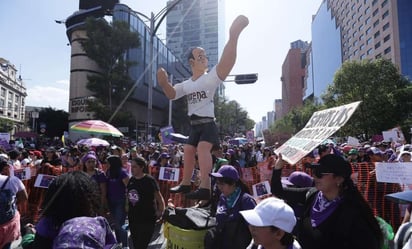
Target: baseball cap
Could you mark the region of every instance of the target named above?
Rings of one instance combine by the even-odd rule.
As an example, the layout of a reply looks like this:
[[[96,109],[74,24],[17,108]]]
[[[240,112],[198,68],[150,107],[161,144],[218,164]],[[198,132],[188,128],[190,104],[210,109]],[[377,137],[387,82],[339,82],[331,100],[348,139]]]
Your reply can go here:
[[[292,233],[293,229],[296,224],[296,218],[293,209],[282,200],[274,197],[270,197],[263,200],[257,204],[254,209],[244,211],[240,211],[240,213],[244,218],[248,224],[259,227],[272,226],[276,227],[288,233]]]
[[[210,177],[211,176],[218,178],[222,178],[223,177],[232,179],[237,181],[240,178],[239,175],[238,171],[233,166],[229,165],[224,165],[220,167],[220,169],[215,173],[210,173]]]
[[[313,178],[309,175],[304,172],[300,171],[294,171],[296,172],[292,172],[287,179],[282,180],[282,184],[283,183],[287,185],[293,185],[299,187],[312,187],[313,185]]]
[[[166,158],[167,159],[171,158],[169,154],[165,152],[164,152],[160,154],[160,158]]]
[[[91,153],[87,153],[82,159],[82,161],[84,164],[87,160],[92,159],[97,160],[97,158],[95,154],[96,153],[89,152]]]
[[[333,173],[334,175],[341,176],[345,178],[346,178],[350,177],[352,173],[352,169],[350,163],[346,161],[343,157],[333,154],[328,154],[320,159],[317,164],[312,164],[312,167],[313,165],[315,171],[321,173]]]

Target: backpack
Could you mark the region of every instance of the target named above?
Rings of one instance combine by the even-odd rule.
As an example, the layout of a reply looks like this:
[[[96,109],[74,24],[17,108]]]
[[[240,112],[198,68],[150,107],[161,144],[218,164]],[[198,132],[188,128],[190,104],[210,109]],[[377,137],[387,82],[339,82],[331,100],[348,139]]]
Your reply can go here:
[[[215,217],[212,217],[209,210],[202,208],[188,207],[190,208],[182,208],[178,207],[174,208],[168,207],[165,211],[163,216],[164,220],[173,225],[178,227],[182,229],[193,230],[200,230],[207,229],[216,225]]]
[[[395,236],[394,243],[395,244],[394,247],[395,249],[399,249],[410,248],[409,246],[412,240],[412,222],[408,222],[403,224],[399,227],[399,228]]]
[[[15,215],[16,211],[16,206],[14,200],[14,195],[12,191],[8,189],[4,189],[6,185],[10,178],[10,175],[3,184],[0,190],[0,224],[4,224],[11,220]]]

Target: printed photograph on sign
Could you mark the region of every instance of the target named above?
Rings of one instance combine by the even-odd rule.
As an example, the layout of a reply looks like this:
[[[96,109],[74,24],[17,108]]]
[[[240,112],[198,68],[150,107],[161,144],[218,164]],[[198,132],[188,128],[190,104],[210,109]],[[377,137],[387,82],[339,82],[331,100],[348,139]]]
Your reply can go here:
[[[173,181],[177,182],[179,178],[179,170],[178,168],[162,167],[161,166],[159,176],[159,180],[172,181]]]
[[[56,177],[56,176],[51,175],[39,174],[36,179],[35,184],[34,186],[37,187],[44,188],[48,188],[50,184]]]
[[[199,174],[200,170],[196,169],[194,169],[192,173],[191,182],[194,183],[192,182],[197,182],[199,179]]]
[[[14,176],[20,179],[21,180],[27,180],[31,178],[31,171],[29,167],[25,168],[16,170],[13,171]]]
[[[265,181],[263,182],[262,182],[252,185],[253,192],[253,196],[255,197],[259,197],[264,196],[272,193],[271,192],[269,181]]]

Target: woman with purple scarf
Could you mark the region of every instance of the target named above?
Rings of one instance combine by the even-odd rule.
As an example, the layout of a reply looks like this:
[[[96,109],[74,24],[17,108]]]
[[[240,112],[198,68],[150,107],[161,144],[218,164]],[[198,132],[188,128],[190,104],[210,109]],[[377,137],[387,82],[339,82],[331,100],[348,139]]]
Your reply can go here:
[[[303,249],[328,249],[332,248],[337,249],[362,249],[369,248],[377,249],[381,248],[383,241],[383,235],[370,207],[353,183],[350,177],[352,172],[350,164],[341,157],[333,154],[328,154],[320,159],[318,164],[314,165],[313,172],[315,185],[318,191],[311,194],[307,199],[304,214],[298,228],[298,240]]]

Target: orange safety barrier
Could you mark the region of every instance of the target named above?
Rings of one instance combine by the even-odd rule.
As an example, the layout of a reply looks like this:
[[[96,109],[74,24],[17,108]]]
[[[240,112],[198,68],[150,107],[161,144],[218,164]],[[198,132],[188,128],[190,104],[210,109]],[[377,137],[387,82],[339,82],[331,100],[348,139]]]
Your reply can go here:
[[[387,194],[401,191],[401,187],[399,184],[387,183],[380,183],[376,182],[376,176],[374,173],[375,165],[372,163],[352,163],[353,173],[352,178],[360,191],[370,205],[375,215],[380,216],[392,225],[395,230],[398,228],[401,222],[401,218],[399,205],[386,199],[384,196]],[[149,166],[149,173],[158,181],[160,190],[164,198],[166,203],[171,200],[175,206],[182,207],[186,207],[194,205],[193,200],[186,200],[184,194],[178,194],[170,193],[170,188],[175,186],[181,181],[183,174],[183,168],[180,168],[179,175],[179,181],[175,182],[173,181],[159,180],[160,167]],[[30,180],[22,180],[29,195],[29,202],[20,204],[18,207],[23,220],[35,221],[38,217],[38,212],[40,208],[40,204],[36,193],[45,189],[34,188],[35,176],[34,174]],[[243,182],[248,186],[251,192],[253,185],[262,181],[266,180],[270,181],[272,172],[265,163],[259,163],[256,167],[239,168],[239,173]],[[294,165],[285,165],[282,171],[282,176],[287,177],[294,171],[302,171],[311,175],[311,169],[306,167],[308,163],[314,162],[312,159],[305,158]],[[197,187],[193,183],[193,188]],[[79,168],[74,169],[79,171]]]

